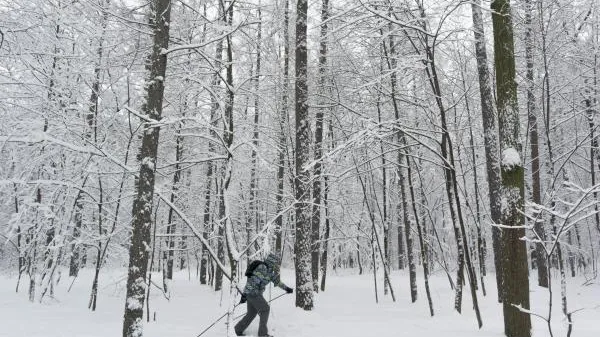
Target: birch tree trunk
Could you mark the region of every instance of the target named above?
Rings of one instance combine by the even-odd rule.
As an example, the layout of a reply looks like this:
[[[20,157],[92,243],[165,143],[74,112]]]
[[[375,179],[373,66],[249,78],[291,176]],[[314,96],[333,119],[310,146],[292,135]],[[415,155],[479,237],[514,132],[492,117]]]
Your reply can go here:
[[[524,223],[524,169],[522,161],[522,151],[520,141],[520,129],[515,76],[515,64],[513,30],[510,4],[508,0],[494,0],[491,4],[494,36],[494,43],[497,99],[499,122],[500,145],[502,150],[502,163],[501,167],[502,183],[501,193],[502,193],[501,223],[504,227],[502,239],[503,305],[505,333],[509,337],[529,337],[531,333],[531,320],[529,315],[518,308],[529,309],[529,287],[526,243],[520,239],[525,236]]]
[[[132,214],[132,231],[125,305],[123,327],[123,337],[141,337],[143,333],[143,310],[145,298],[146,276],[151,238],[150,233],[155,177],[155,172],[159,135],[159,128],[146,123],[144,130],[139,155],[141,162],[139,174],[136,185],[137,193],[133,203]],[[149,72],[145,88],[146,92],[145,101],[141,110],[150,120],[157,121],[161,120],[167,57],[162,51],[168,49],[171,0],[155,0],[150,3],[149,24],[153,31],[153,46],[145,67]]]

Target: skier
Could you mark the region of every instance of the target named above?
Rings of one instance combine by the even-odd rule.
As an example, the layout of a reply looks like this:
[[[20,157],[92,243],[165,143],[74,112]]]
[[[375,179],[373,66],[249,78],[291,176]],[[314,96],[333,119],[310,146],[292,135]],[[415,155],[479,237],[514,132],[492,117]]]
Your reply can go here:
[[[279,272],[280,259],[278,255],[270,252],[264,262],[256,261],[251,264],[246,273],[248,277],[242,296],[241,303],[247,302],[247,312],[240,322],[235,325],[234,329],[237,336],[244,336],[243,332],[250,324],[258,314],[260,318],[258,334],[259,337],[274,337],[269,335],[267,325],[270,309],[269,305],[263,296],[266,285],[270,282],[284,290],[289,294],[293,293],[293,289],[281,282]]]

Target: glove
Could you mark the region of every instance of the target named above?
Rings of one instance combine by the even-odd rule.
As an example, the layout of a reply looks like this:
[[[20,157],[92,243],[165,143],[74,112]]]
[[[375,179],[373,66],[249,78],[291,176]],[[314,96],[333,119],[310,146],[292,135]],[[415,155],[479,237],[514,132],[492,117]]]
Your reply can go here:
[[[240,304],[246,303],[247,301],[246,295],[244,294],[242,294],[241,297]]]
[[[293,293],[293,288],[287,287],[283,290],[287,291],[285,292],[289,294]]]

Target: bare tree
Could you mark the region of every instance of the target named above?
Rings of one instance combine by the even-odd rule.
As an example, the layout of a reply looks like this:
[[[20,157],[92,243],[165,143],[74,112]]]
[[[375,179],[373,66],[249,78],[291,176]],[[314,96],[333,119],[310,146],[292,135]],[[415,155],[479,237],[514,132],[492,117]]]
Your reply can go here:
[[[499,122],[500,145],[502,152],[502,162],[501,166],[502,180],[502,194],[501,223],[503,227],[502,243],[503,305],[505,334],[509,337],[522,337],[531,335],[531,321],[528,313],[521,311],[521,309],[529,310],[529,285],[526,243],[520,239],[525,235],[523,214],[524,206],[524,169],[522,161],[522,151],[520,141],[520,129],[515,76],[515,66],[513,28],[510,3],[505,0],[494,0],[491,4],[493,24],[497,99]]]
[[[307,56],[307,20],[308,0],[297,0],[295,70],[296,75],[295,94],[295,113],[296,117],[295,126],[295,176],[294,180],[296,200],[296,228],[295,249],[296,287],[296,306],[306,310],[313,310],[313,292],[314,288],[311,270],[311,254],[312,250],[311,239],[311,208],[310,204],[311,196],[309,181],[310,181],[310,173],[305,166],[310,160],[310,148],[311,140],[308,111]]]
[[[156,161],[159,137],[159,128],[151,122],[161,120],[167,59],[167,54],[163,52],[168,48],[171,0],[156,0],[150,3],[149,24],[153,31],[153,45],[146,64],[148,72],[145,101],[142,107],[147,123],[144,128],[141,147],[138,157],[141,162],[136,188],[137,192],[133,205],[132,231],[129,262],[125,308],[123,326],[123,337],[141,337],[143,332],[143,310],[145,298],[146,277],[151,239],[150,232],[154,190]]]

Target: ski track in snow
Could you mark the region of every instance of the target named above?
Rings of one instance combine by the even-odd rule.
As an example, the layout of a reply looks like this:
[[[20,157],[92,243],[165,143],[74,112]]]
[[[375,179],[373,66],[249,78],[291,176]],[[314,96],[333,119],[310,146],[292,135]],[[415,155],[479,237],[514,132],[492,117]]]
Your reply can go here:
[[[315,311],[305,312],[294,307],[295,295],[285,296],[273,302],[269,322],[270,333],[276,337],[469,337],[503,337],[502,306],[496,302],[496,292],[493,274],[486,277],[487,297],[483,298],[479,291],[484,327],[478,331],[469,293],[464,294],[462,316],[453,310],[454,297],[445,275],[439,273],[432,276],[431,285],[435,316],[430,318],[423,287],[423,279],[419,279],[419,297],[416,303],[410,303],[408,275],[402,272],[393,272],[392,280],[398,301],[394,304],[389,296],[384,296],[380,282],[379,304],[375,304],[371,273],[359,276],[348,270],[340,274],[330,273],[326,291],[315,296]],[[66,292],[72,278],[67,277],[69,271],[63,271],[62,280],[55,290],[55,299],[44,299],[43,303],[29,303],[27,295],[28,279],[23,276],[19,294],[15,293],[16,277],[0,276],[0,316],[2,320],[1,337],[112,337],[121,335],[125,290],[125,269],[117,271],[105,271],[101,276],[97,312],[91,312],[87,308],[92,281],[92,270],[82,270],[71,291]],[[156,320],[144,325],[144,337],[195,337],[211,323],[225,312],[229,303],[227,286],[223,295],[199,284],[197,279],[188,280],[188,271],[177,273],[171,285],[172,292],[170,303],[153,287],[150,302],[151,319],[156,312]],[[600,281],[583,287],[584,279],[569,279],[568,299],[569,310],[584,309],[573,314],[574,326],[572,337],[600,337]],[[554,279],[555,291],[553,318],[554,336],[566,336],[566,324],[560,309],[559,279]],[[532,311],[545,315],[547,311],[548,293],[543,289],[536,286],[532,277],[531,294]],[[227,332],[224,318],[207,332],[203,337],[225,337]],[[534,337],[549,336],[545,322],[538,318],[532,318]],[[290,285],[294,285],[292,270],[284,270],[282,280]],[[270,287],[265,293],[266,298],[279,296],[283,290]],[[246,332],[248,336],[256,336],[258,317]],[[245,304],[236,309],[235,316],[245,312]],[[161,275],[154,273],[153,280],[161,280]]]

